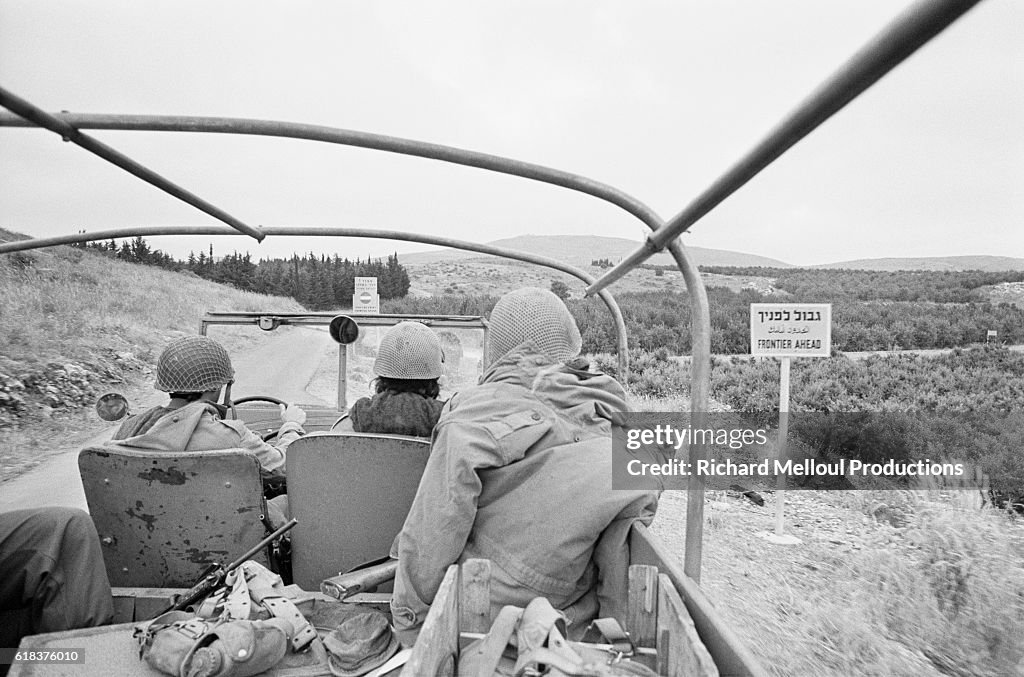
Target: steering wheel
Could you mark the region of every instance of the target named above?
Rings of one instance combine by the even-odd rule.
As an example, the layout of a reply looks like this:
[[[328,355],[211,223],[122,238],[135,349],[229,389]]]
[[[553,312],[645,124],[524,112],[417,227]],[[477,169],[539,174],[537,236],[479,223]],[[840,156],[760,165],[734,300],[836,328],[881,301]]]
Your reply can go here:
[[[255,401],[264,401],[279,405],[283,404],[287,406],[287,403],[280,399],[274,397],[261,395],[253,395],[244,397],[234,400],[234,404],[238,405]]]
[[[235,412],[235,406],[246,403],[259,401],[268,402],[277,405],[283,405],[287,406],[287,403],[280,399],[271,396],[257,395],[253,395],[240,398],[233,401],[231,410],[233,418],[237,418],[237,412]],[[279,431],[276,430],[260,435],[264,441],[268,441],[276,437]]]
[[[340,424],[349,417],[349,412],[347,411],[340,416],[340,417],[335,420],[330,429],[331,432],[334,432],[339,424]]]
[[[287,485],[285,477],[277,477],[275,478],[264,478],[263,483],[264,495],[265,499],[269,500],[287,492]],[[277,405],[282,405],[287,406],[287,403],[280,399],[275,397],[260,395],[253,395],[240,398],[233,401],[231,410],[234,417],[237,419],[237,412],[235,412],[235,405],[258,401],[267,402]],[[260,435],[265,442],[274,438],[278,435],[279,429]]]

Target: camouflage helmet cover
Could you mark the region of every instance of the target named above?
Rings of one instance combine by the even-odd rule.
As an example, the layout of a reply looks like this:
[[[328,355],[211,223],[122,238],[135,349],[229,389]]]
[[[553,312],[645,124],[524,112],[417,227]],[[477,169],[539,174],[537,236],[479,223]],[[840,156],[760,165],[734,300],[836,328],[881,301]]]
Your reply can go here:
[[[562,300],[549,290],[532,287],[527,287],[506,294],[496,303],[490,315],[488,334],[488,363],[492,364],[523,343],[532,342],[545,356],[556,362],[564,362],[578,355],[582,346],[582,339],[574,319]]]
[[[403,321],[390,328],[381,341],[373,368],[374,373],[378,376],[387,378],[425,380],[441,377],[444,357],[440,339],[433,331],[421,323],[412,321]]]
[[[205,336],[188,336],[172,341],[158,358],[155,389],[165,392],[195,393],[213,390],[233,381],[234,373],[228,353],[219,343]]]

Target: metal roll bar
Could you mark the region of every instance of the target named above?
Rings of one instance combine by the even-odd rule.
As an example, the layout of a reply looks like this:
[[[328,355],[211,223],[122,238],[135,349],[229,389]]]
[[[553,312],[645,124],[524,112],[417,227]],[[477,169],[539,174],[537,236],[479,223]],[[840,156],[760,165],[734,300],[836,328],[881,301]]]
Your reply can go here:
[[[731,168],[660,229],[648,237],[641,246],[605,273],[586,292],[591,295],[617,280],[661,250],[781,155],[979,2],[981,0],[925,0],[912,6],[888,25],[871,41],[853,56]]]
[[[734,166],[667,223],[641,201],[610,186],[584,177],[533,164],[436,144],[322,126],[257,120],[171,116],[136,116],[60,114],[45,114],[48,118],[28,121],[10,114],[0,114],[0,126],[16,127],[56,125],[55,131],[72,140],[82,136],[78,128],[247,134],[296,138],[368,148],[485,169],[560,186],[600,198],[634,215],[653,231],[643,245],[589,286],[586,294],[603,293],[603,289],[667,246],[690,291],[692,352],[691,396],[692,424],[701,426],[707,413],[710,377],[710,321],[707,296],[697,268],[677,237],[810,132],[981,0],[922,0],[901,15],[853,57]],[[690,476],[684,563],[684,573],[699,583],[703,524],[703,481]],[[67,238],[47,238],[0,245],[0,253],[54,244],[150,234],[235,234],[218,226],[151,229],[125,229]],[[398,238],[393,231],[387,238],[435,244],[446,240],[448,246],[525,260],[533,255],[480,245],[404,233]],[[690,463],[704,458],[707,449],[703,444],[690,446]],[[297,234],[304,229],[264,228],[258,234]],[[359,229],[322,229],[312,229],[322,235],[350,233]],[[548,263],[541,263],[584,279],[579,272]],[[18,103],[9,97],[0,103],[16,111]],[[385,237],[382,231],[365,231],[364,237]]]
[[[51,113],[53,117],[76,128],[129,131],[160,131],[251,135],[310,140],[413,156],[492,171],[559,186],[590,195],[615,205],[645,222],[661,225],[663,219],[640,200],[614,187],[592,179],[541,165],[459,148],[392,136],[311,124],[239,118],[158,115],[130,115]],[[34,126],[19,117],[0,113],[0,126],[25,127]]]
[[[397,231],[359,228],[300,226],[296,227],[273,226],[260,228],[263,236],[329,236],[397,240],[442,246],[518,260],[564,272],[580,280],[585,284],[591,284],[596,278],[588,273],[563,262],[538,255],[496,246],[463,241],[450,238]],[[240,233],[224,226],[209,225],[205,226],[159,226],[113,229],[46,238],[0,243],[0,254],[45,247],[141,236],[145,237],[171,235],[240,235]],[[599,295],[611,314],[616,327],[619,368],[624,380],[628,375],[628,341],[624,319],[621,310],[613,296],[603,290]]]
[[[58,134],[67,142],[72,142],[179,199],[226,223],[237,230],[260,241],[265,237],[259,231],[135,161],[109,146],[87,135],[83,134],[72,124],[44,111],[25,100],[0,87],[0,105],[7,108],[28,121]]]

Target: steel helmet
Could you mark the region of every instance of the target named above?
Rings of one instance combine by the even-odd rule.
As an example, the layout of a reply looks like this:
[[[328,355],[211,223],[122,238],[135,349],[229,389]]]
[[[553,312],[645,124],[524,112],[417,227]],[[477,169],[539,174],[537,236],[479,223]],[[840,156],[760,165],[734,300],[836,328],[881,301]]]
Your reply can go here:
[[[228,353],[219,343],[205,336],[188,336],[176,340],[168,345],[158,359],[155,388],[158,390],[171,393],[196,393],[214,390],[233,381],[234,373]]]
[[[441,377],[444,357],[439,337],[430,329],[421,323],[410,321],[403,321],[390,328],[381,341],[373,368],[374,373],[380,377],[399,379],[415,379],[419,380],[434,379]]]
[[[549,290],[527,287],[506,294],[496,303],[490,315],[488,334],[488,363],[492,364],[523,343],[532,342],[545,356],[556,362],[564,362],[578,355],[582,346],[582,339],[574,319],[562,300]]]

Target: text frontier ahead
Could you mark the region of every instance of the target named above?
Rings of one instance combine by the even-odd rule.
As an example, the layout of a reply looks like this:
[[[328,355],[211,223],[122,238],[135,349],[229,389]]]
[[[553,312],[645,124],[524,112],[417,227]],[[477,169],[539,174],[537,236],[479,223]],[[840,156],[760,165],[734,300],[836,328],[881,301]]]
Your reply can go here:
[[[755,356],[776,357],[828,357],[831,353],[831,304],[803,304],[755,303],[750,305],[751,354]]]

